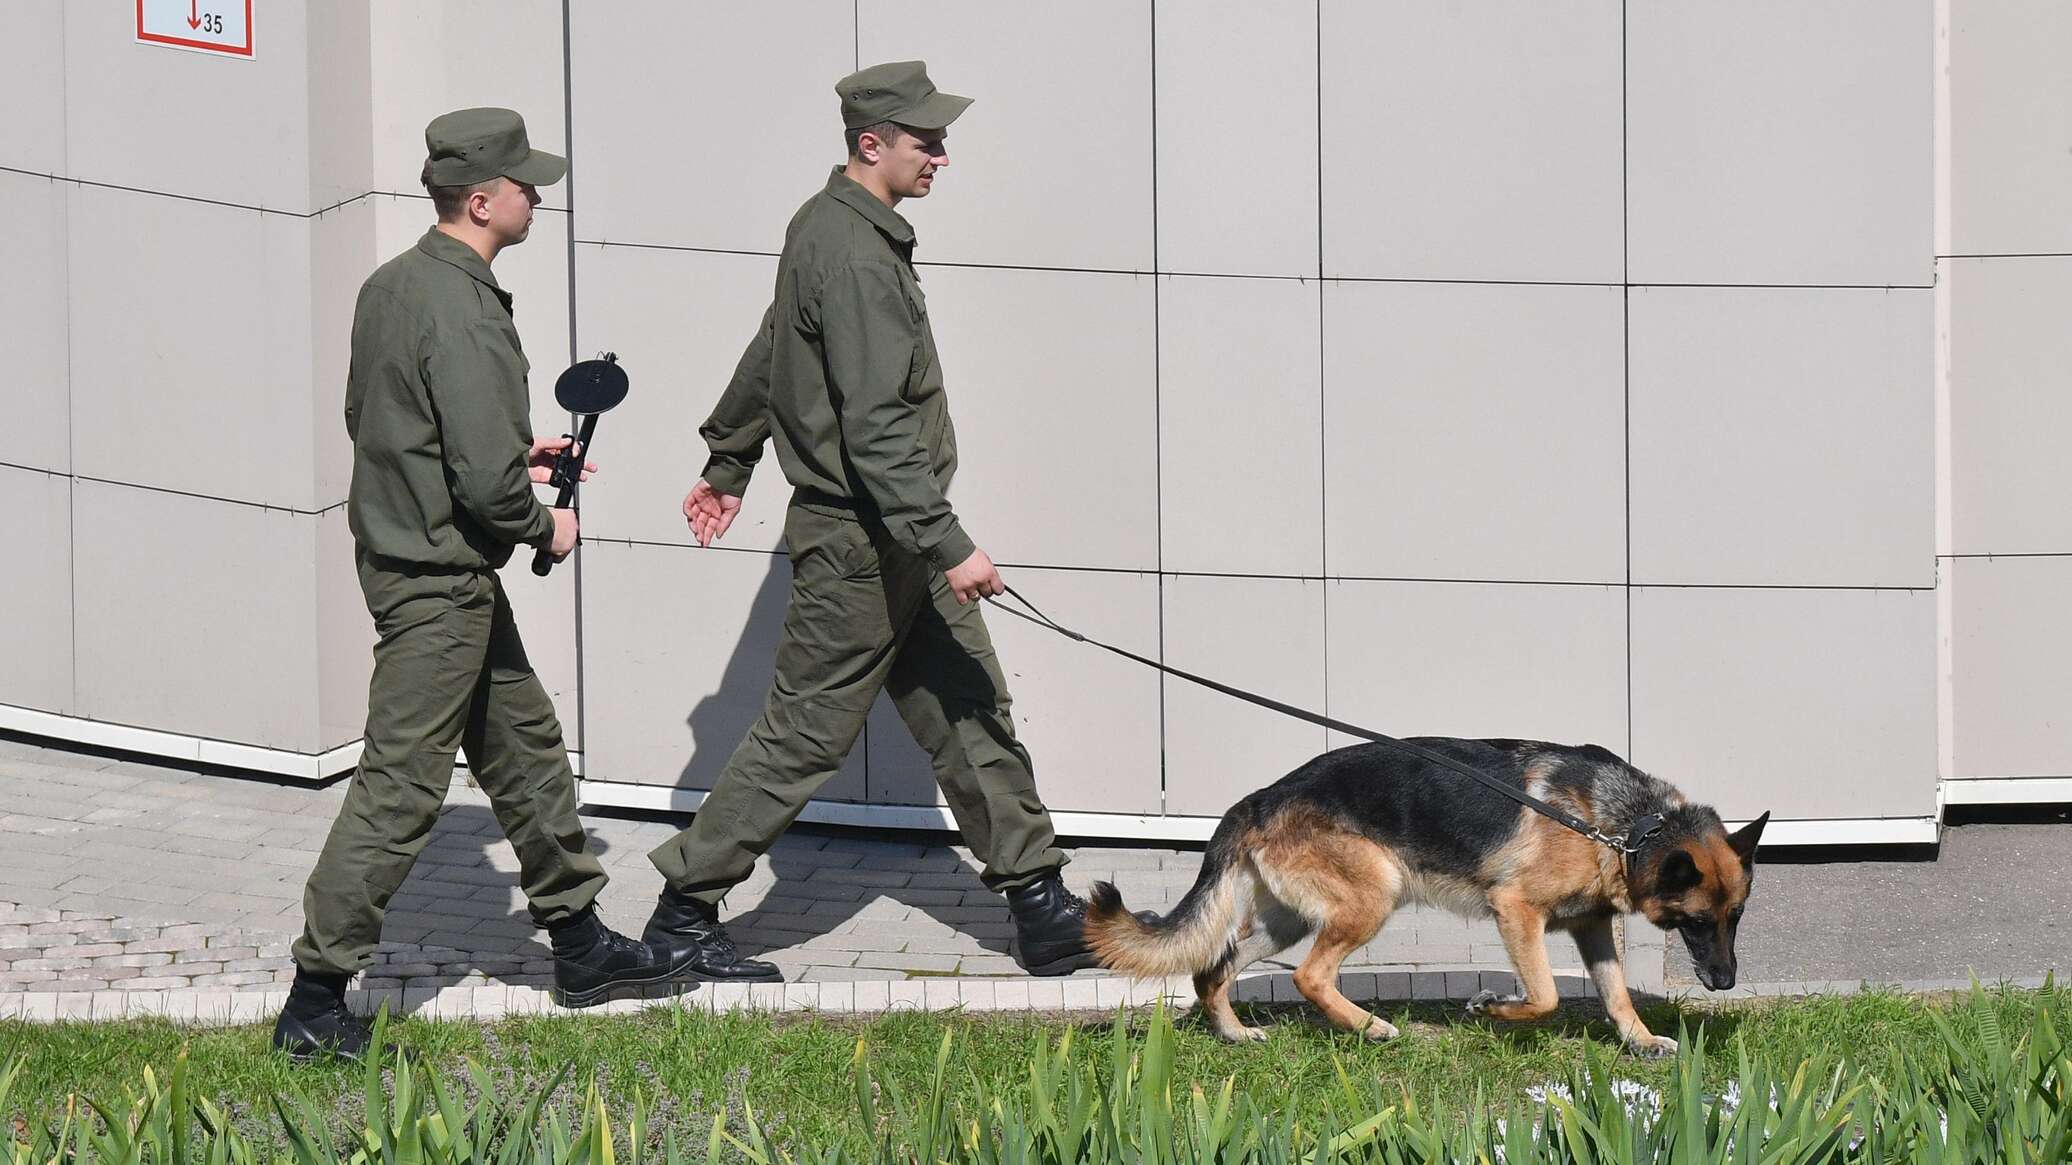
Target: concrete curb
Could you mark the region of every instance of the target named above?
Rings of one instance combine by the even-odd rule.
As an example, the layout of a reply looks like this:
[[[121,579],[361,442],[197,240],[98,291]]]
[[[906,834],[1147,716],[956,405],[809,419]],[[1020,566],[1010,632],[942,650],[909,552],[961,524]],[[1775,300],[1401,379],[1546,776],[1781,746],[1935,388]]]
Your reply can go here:
[[[708,984],[670,999],[618,999],[579,1014],[629,1014],[653,1008],[678,1008],[691,1011],[866,1015],[898,1011],[1013,1013],[1099,1012],[1164,1002],[1178,1010],[1197,1002],[1189,980],[1183,976],[1141,981],[1102,976],[1058,979],[940,979],[766,984]],[[237,1025],[270,1022],[287,998],[284,988],[248,991],[133,991],[0,993],[0,1018],[36,1023],[161,1018],[184,1024]],[[495,1019],[562,1012],[545,988],[494,984],[348,991],[354,1010],[371,1015],[386,1005],[391,1013],[442,1019]],[[1517,980],[1510,972],[1466,969],[1356,972],[1341,977],[1345,995],[1362,1004],[1415,1002],[1462,1003],[1481,991],[1514,992]],[[1917,993],[1969,991],[1971,979],[1880,984],[1841,980],[1742,984],[1726,992],[1644,989],[1642,993],[1706,1000],[1848,995],[1875,988]],[[1303,1003],[1288,972],[1241,977],[1236,993],[1239,1002]],[[1595,998],[1594,988],[1582,973],[1556,973],[1562,998]],[[2043,975],[2006,980],[2013,987],[2040,988]]]
[[[953,979],[762,984],[705,984],[690,992],[666,999],[623,999],[585,1010],[580,1014],[621,1014],[664,1007],[712,1013],[742,1011],[873,1015],[891,1011],[1080,1012],[1152,1005],[1164,998],[1173,1007],[1192,1007],[1196,997],[1186,976],[1137,981],[1111,976],[1053,979]],[[0,1017],[30,1022],[156,1018],[196,1024],[247,1024],[271,1019],[287,998],[284,988],[252,991],[115,991],[0,994]],[[393,1013],[451,1019],[561,1013],[546,988],[489,984],[349,990],[348,1003],[358,1012],[371,1015],[385,1005]],[[1512,974],[1464,969],[1350,973],[1342,977],[1342,990],[1357,1002],[1464,1001],[1482,990],[1514,991]],[[1300,1002],[1289,973],[1279,972],[1241,978],[1235,996],[1241,1002]],[[1557,980],[1565,996],[1590,994],[1588,980],[1572,975]]]
[[[1851,995],[1873,990],[1894,991],[1907,994],[1968,993],[1974,982],[1972,978],[1958,979],[1934,979],[1887,982],[1860,980],[1821,980],[1744,983],[1722,992],[1711,992],[1699,987],[1679,985],[1664,993],[1672,998],[1737,999],[1768,998],[1791,998],[1824,995]],[[2042,988],[2048,975],[2035,975],[1976,981],[1986,989],[2003,986],[2030,989]]]

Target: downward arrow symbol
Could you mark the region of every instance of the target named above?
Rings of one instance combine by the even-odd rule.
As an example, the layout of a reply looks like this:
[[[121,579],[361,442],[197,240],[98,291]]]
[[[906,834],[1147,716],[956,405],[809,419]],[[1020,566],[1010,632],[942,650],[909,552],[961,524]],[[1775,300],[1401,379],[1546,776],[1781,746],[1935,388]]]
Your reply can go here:
[[[198,29],[201,22],[199,17],[198,8],[198,0],[190,0],[190,16],[187,21],[191,30]]]

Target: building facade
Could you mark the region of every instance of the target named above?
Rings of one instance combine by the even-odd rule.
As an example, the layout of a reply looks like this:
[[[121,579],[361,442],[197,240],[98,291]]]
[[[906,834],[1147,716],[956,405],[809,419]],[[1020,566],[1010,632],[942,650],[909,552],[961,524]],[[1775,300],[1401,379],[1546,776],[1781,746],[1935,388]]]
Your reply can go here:
[[[921,57],[942,87],[978,98],[950,138],[952,165],[911,218],[964,456],[952,500],[1012,583],[1061,621],[1136,651],[1384,731],[1600,742],[1742,820],[1771,809],[1775,842],[1929,842],[1947,802],[2072,800],[2072,464],[2058,450],[2071,418],[2072,7],[2046,0],[1449,0],[1061,0],[1038,6],[918,0],[249,0],[250,57],[140,40],[147,0],[21,0],[0,56],[0,398],[14,424],[0,473],[11,566],[0,583],[0,727],[315,779],[352,767],[373,636],[352,575],[341,395],[356,286],[432,220],[417,180],[425,121],[461,105],[510,105],[574,165],[523,244],[498,260],[532,362],[537,428],[560,432],[550,385],[568,360],[617,351],[634,393],[601,427],[576,568],[505,575],[596,804],[691,808],[761,706],[787,590],[781,473],[766,464],[723,548],[696,549],[676,509],[704,461],[696,432],[768,299],[784,222],[842,154],[833,81],[862,63]],[[1200,839],[1232,800],[1341,740],[997,615],[992,624],[1047,796],[1073,834]],[[813,817],[889,827],[948,824],[920,752],[884,706]]]

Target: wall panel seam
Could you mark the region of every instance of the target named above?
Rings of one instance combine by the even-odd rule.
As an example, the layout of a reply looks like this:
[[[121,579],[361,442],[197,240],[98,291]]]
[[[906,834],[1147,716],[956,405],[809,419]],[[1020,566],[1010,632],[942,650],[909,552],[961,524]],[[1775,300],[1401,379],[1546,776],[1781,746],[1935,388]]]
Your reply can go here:
[[[1955,552],[1936,556],[1939,561],[1948,560],[1980,560],[2046,558],[2059,558],[2072,557],[2072,551],[2053,552],[2047,551],[2032,551],[2028,552]]]
[[[1624,601],[1625,623],[1626,757],[1634,756],[1633,609],[1631,373],[1630,167],[1628,1],[1621,0],[1620,54],[1621,124],[1620,153],[1621,189],[1622,357],[1622,463],[1624,506]]]
[[[562,53],[564,112],[564,146],[569,162],[565,191],[570,226],[565,239],[564,253],[568,296],[568,360],[571,365],[577,362],[579,350],[576,256],[574,239],[576,159],[574,145],[572,43],[572,17],[570,0],[562,0]],[[576,708],[575,721],[578,740],[588,746],[586,662],[583,613],[584,607],[585,557],[577,552],[569,566],[573,573],[571,617],[574,655]],[[577,427],[571,415],[570,432]]]
[[[1219,579],[1304,582],[1366,582],[1453,585],[1651,589],[1903,592],[1933,593],[1936,584],[1858,583],[1774,583],[1598,580],[1586,579],[1507,578],[1460,576],[1370,575],[1183,570],[1153,567],[1097,566],[1002,559],[996,561],[1003,570],[1014,569],[1117,575],[1154,575],[1176,579]],[[701,548],[685,543],[585,535],[584,543],[770,557],[780,557],[784,551],[720,546]],[[2070,553],[2025,556],[2030,557],[2072,557]],[[1980,557],[2018,557],[2005,555]]]
[[[79,634],[78,553],[79,531],[75,482],[68,480],[65,486],[67,516],[67,592],[69,651],[67,659],[67,709],[75,715],[82,711],[78,661]],[[71,276],[73,259],[71,206],[63,207],[65,270],[66,453],[68,470],[77,468],[77,425],[73,410],[73,347],[71,333]],[[67,111],[61,139],[60,165],[70,169],[69,78],[67,44],[70,14],[67,6],[59,5],[59,61],[61,109]]]
[[[1166,576],[1163,571],[1163,518],[1162,291],[1163,279],[1152,276],[1154,428],[1153,432],[1154,560],[1159,570],[1156,581],[1158,659],[1166,660]],[[1154,272],[1160,267],[1158,69],[1157,0],[1146,0],[1149,22],[1150,176],[1152,265]],[[1168,720],[1166,676],[1161,672],[1158,678],[1159,731],[1159,806],[1162,814],[1168,811],[1168,763],[1167,754]]]
[[[1316,185],[1316,232],[1317,360],[1319,408],[1318,449],[1319,575],[1329,578],[1329,527],[1328,480],[1329,454],[1328,387],[1326,361],[1326,291],[1325,272],[1323,40],[1324,0],[1316,0],[1313,11],[1315,95]],[[1322,705],[1327,715],[1331,710],[1331,588],[1323,585],[1320,600],[1320,653]],[[1327,747],[1330,739],[1327,732],[1324,739]]]
[[[173,192],[0,165],[0,173],[84,187],[145,195],[262,214],[303,219],[314,219],[380,194],[388,194],[392,197],[412,197],[428,199],[426,195],[412,195],[376,190],[369,190],[315,210],[306,212],[241,203]]]
[[[1935,284],[1769,283],[1701,282],[1616,282],[1565,280],[1521,280],[1388,276],[1323,275],[1289,275],[1285,274],[1093,267],[917,260],[914,265],[921,268],[961,269],[1201,279],[1263,280],[1355,284],[1420,284],[1451,286],[1756,290],[1860,290],[1865,291],[1934,290]],[[777,259],[776,251],[578,238],[572,243],[586,246],[627,248]]]
[[[172,495],[200,500],[265,510],[300,516],[319,517],[344,508],[349,503],[343,500],[315,510],[202,493],[74,473],[62,473],[42,467],[0,461],[0,468],[38,473],[53,477],[62,477],[74,482],[86,482]]]

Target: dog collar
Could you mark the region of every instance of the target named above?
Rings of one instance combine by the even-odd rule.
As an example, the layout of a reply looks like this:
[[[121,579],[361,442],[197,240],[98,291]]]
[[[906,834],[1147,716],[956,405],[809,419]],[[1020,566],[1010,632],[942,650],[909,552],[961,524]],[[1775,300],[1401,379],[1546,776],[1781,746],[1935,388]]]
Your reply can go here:
[[[1662,814],[1648,814],[1634,820],[1624,836],[1611,839],[1622,856],[1629,886],[1634,863],[1640,852],[1653,837],[1662,831],[1667,820]]]

